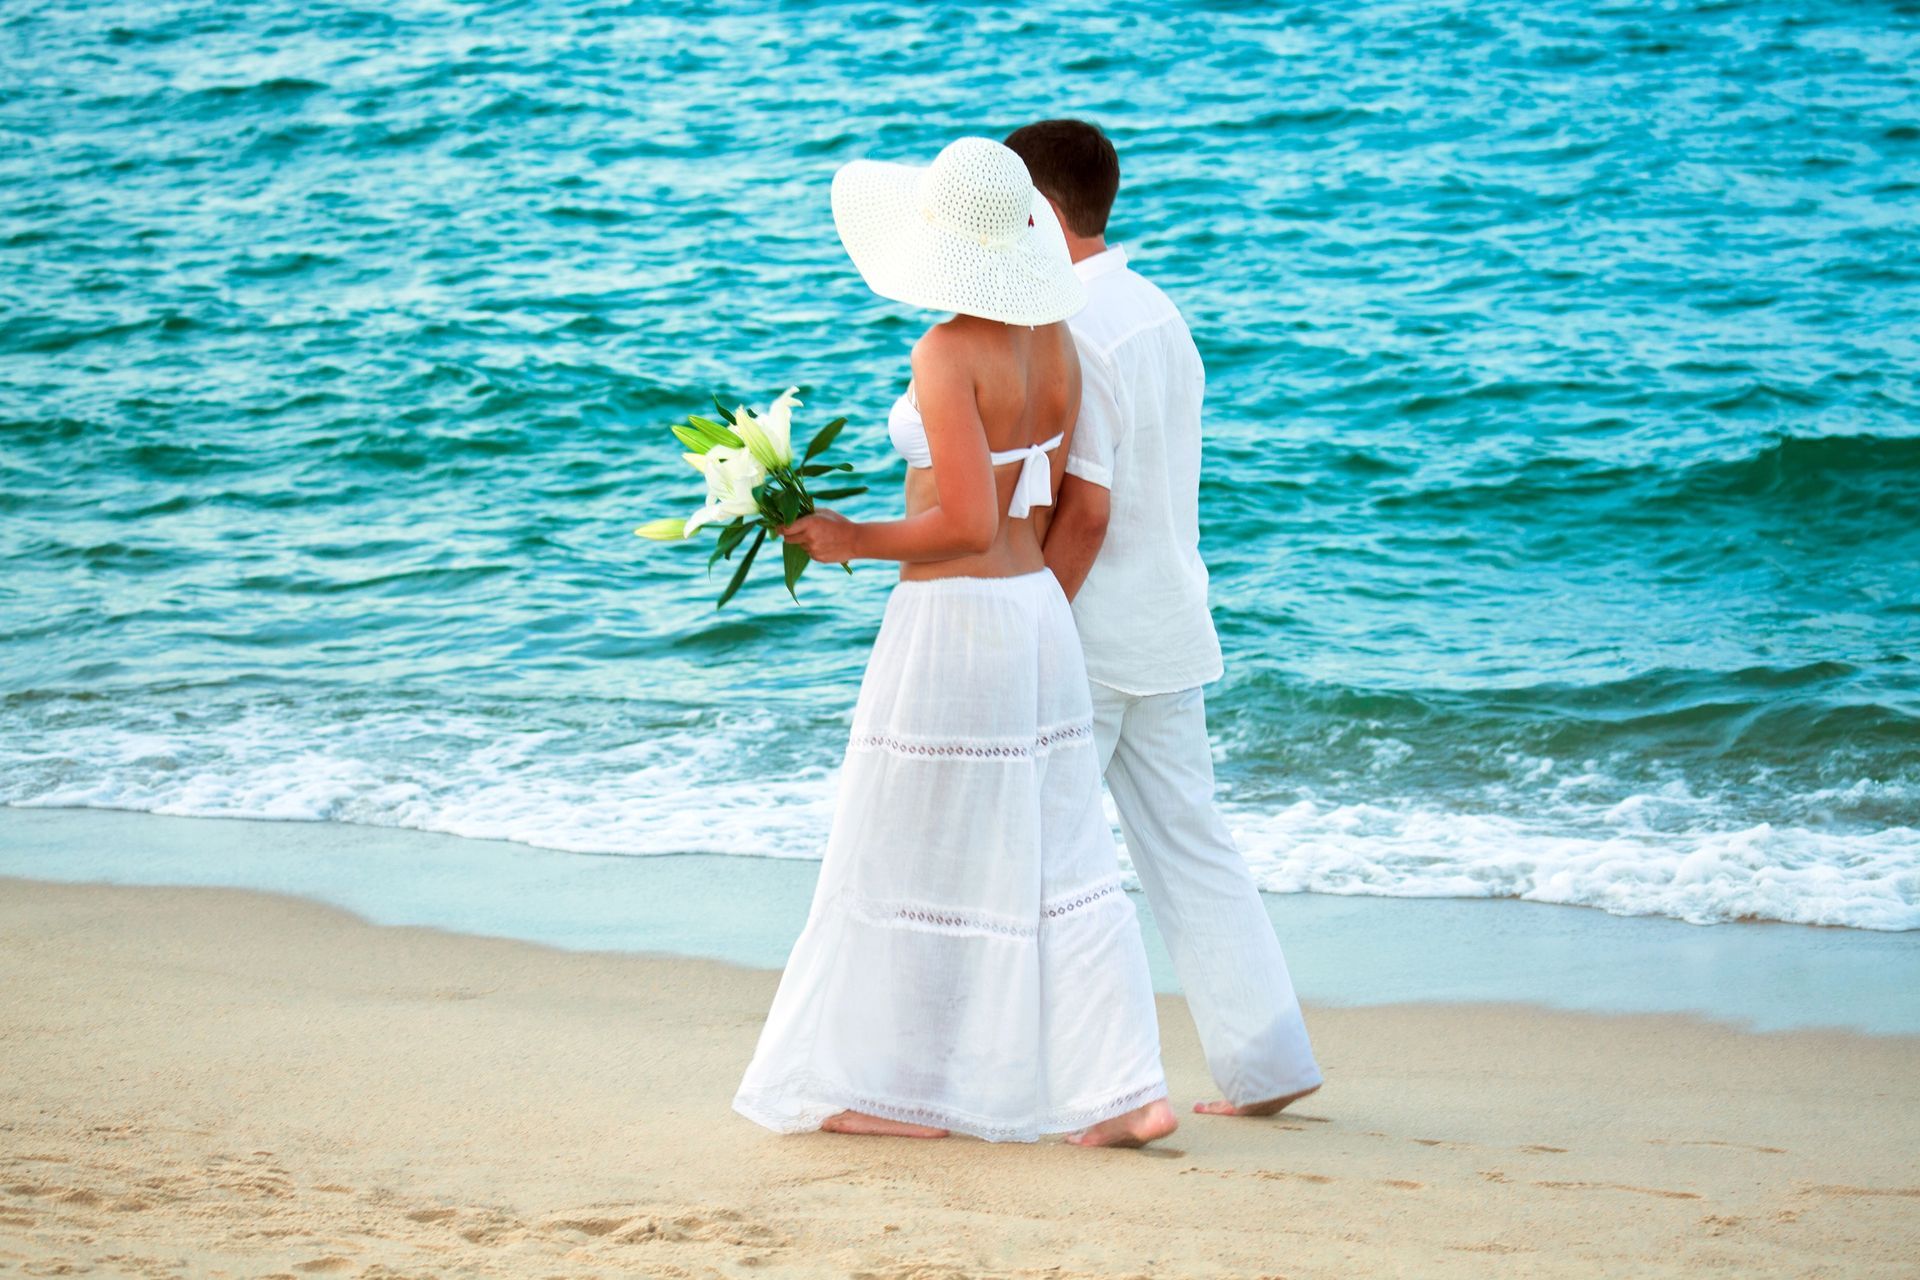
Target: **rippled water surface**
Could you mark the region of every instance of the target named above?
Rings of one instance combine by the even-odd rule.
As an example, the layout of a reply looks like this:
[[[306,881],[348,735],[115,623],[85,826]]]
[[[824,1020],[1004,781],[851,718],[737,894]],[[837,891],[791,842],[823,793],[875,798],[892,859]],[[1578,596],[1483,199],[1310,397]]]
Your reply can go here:
[[[925,316],[867,295],[831,233],[827,182],[847,158],[925,159],[953,136],[1079,113],[1109,127],[1126,171],[1113,233],[1186,310],[1211,372],[1203,535],[1229,674],[1211,693],[1224,803],[1263,884],[1277,890],[1518,896],[1707,920],[1754,917],[1906,929],[1920,919],[1920,6],[1743,4],[970,7],[513,4],[91,5],[71,0],[0,11],[0,800],[407,825],[585,850],[817,856],[852,698],[888,574],[809,575],[797,608],[768,579],[720,615],[689,551],[642,546],[628,530],[694,494],[663,425],[718,392],[761,402],[792,381],[808,392],[802,426],[848,413],[841,453],[876,478],[856,514],[897,504],[882,420]]]

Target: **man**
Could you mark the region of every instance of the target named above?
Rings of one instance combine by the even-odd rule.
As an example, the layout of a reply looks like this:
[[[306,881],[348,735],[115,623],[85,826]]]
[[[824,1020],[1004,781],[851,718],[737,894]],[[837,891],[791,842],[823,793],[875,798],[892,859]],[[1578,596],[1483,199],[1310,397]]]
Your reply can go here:
[[[1214,781],[1202,686],[1222,675],[1220,650],[1207,603],[1207,571],[1198,553],[1198,490],[1204,369],[1187,327],[1171,300],[1128,266],[1124,250],[1104,239],[1119,180],[1118,159],[1109,140],[1091,123],[1053,119],[1024,126],[1005,139],[1056,211],[1089,302],[1069,323],[1082,361],[1082,405],[1045,546],[1046,560],[1072,602],[1092,685],[1096,743],[1136,872],[1173,958],[1223,1100],[1195,1105],[1203,1114],[1270,1115],[1319,1088],[1321,1081],[1281,948],[1251,876],[1214,806]]]

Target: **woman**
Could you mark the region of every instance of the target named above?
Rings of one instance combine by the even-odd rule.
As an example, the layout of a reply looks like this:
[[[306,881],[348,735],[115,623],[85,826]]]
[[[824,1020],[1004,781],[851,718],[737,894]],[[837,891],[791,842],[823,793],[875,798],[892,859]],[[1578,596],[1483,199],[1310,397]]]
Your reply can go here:
[[[1100,796],[1087,683],[1068,604],[1043,560],[1038,521],[1053,499],[1079,403],[1079,366],[1065,320],[1083,301],[1059,225],[1014,152],[983,138],[953,142],[928,169],[861,161],[842,168],[832,185],[835,221],[847,251],[877,294],[956,315],[930,329],[913,349],[911,388],[894,408],[889,433],[908,463],[905,518],[860,524],[825,511],[798,520],[783,533],[823,563],[876,558],[902,564],[858,699],[837,810],[809,920],[793,952],[734,1108],[767,1128],[935,1138],[957,1131],[996,1141],[1067,1132],[1081,1145],[1141,1145],[1172,1131],[1152,996],[1134,909],[1121,889]]]

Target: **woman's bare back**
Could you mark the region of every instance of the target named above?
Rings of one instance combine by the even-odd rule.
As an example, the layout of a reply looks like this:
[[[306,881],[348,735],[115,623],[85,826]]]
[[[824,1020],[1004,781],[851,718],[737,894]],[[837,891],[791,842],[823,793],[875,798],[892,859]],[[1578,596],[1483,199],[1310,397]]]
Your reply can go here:
[[[957,316],[928,332],[914,358],[963,364],[974,388],[974,421],[927,421],[928,431],[963,431],[979,436],[979,453],[1025,448],[1062,435],[1061,443],[1048,454],[1050,492],[1057,494],[1080,401],[1080,370],[1073,340],[1065,322],[1035,327],[1009,325],[967,316]],[[992,544],[983,552],[945,560],[903,563],[902,578],[919,579],[962,576],[1001,577],[1038,571],[1045,566],[1041,547],[1050,506],[1037,506],[1025,517],[1006,515],[1022,465],[1016,461],[992,467],[1000,520]],[[938,504],[938,468],[909,468],[904,492],[909,517]]]

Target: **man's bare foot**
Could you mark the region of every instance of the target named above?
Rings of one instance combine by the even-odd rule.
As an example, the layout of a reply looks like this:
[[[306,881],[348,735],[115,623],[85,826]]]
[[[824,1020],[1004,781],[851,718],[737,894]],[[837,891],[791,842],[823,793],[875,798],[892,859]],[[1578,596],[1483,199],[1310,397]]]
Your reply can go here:
[[[830,1117],[820,1125],[823,1131],[854,1135],[887,1136],[928,1139],[944,1138],[949,1136],[948,1130],[896,1121],[849,1110]]]
[[[1138,1148],[1171,1134],[1179,1125],[1165,1098],[1068,1136],[1066,1141],[1075,1145],[1094,1147]]]
[[[1310,1088],[1284,1097],[1238,1106],[1224,1100],[1196,1103],[1193,1111],[1202,1114],[1248,1117],[1262,1117],[1276,1114],[1295,1102],[1316,1092],[1321,1086],[1317,1084]]]

